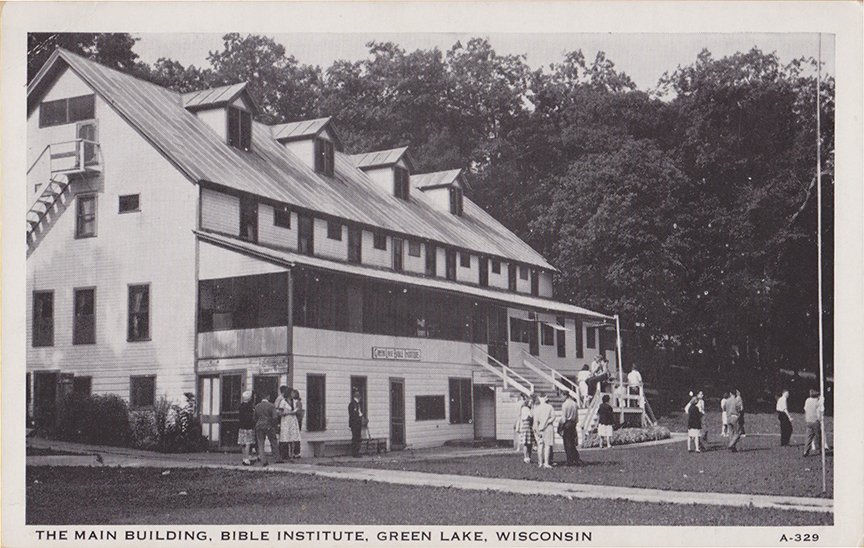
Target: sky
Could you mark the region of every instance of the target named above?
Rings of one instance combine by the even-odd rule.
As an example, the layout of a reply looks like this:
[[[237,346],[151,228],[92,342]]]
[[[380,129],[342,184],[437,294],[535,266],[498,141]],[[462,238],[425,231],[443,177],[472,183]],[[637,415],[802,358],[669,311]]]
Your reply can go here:
[[[581,49],[590,62],[599,50],[635,82],[639,89],[646,91],[655,88],[662,74],[693,63],[701,50],[707,48],[715,58],[748,51],[755,46],[767,53],[775,52],[784,64],[801,56],[817,58],[818,52],[818,35],[814,33],[697,33],[683,34],[661,33],[651,34],[603,33],[433,33],[427,32],[405,33],[263,33],[285,46],[288,54],[293,56],[301,63],[327,68],[337,59],[358,60],[368,57],[367,42],[394,42],[407,50],[438,48],[444,52],[459,40],[464,44],[472,37],[488,38],[497,54],[525,54],[527,63],[533,68],[547,67],[552,63],[561,63],[566,52]],[[133,49],[143,61],[151,64],[161,57],[173,58],[184,65],[209,66],[207,59],[208,52],[222,49],[222,33],[133,33],[139,40]],[[822,35],[822,59],[827,73],[834,74],[834,43],[832,35]]]

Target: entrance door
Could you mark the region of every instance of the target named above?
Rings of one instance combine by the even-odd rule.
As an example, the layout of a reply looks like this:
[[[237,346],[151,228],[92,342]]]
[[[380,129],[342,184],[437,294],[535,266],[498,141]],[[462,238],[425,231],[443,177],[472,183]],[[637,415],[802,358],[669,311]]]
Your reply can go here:
[[[33,402],[35,423],[38,428],[50,428],[54,426],[56,422],[57,398],[57,391],[59,379],[59,374],[56,372],[35,372],[33,377],[34,387],[34,398]]]
[[[79,123],[77,130],[77,138],[83,140],[84,156],[83,155],[84,165],[79,167],[89,166],[98,163],[96,148],[97,136],[97,128],[93,121]]]
[[[202,426],[202,434],[214,443],[219,443],[220,439],[220,428],[219,417],[221,405],[221,398],[220,379],[218,375],[204,376],[199,377],[199,404]]]
[[[492,387],[485,385],[474,385],[473,389],[474,401],[474,419],[475,439],[494,439],[496,436],[495,413],[495,393]]]
[[[221,433],[221,445],[225,447],[232,447],[237,444],[237,440],[239,428],[239,409],[242,393],[242,374],[226,374],[221,377],[221,402],[219,418]]]
[[[390,378],[390,442],[391,450],[402,450],[405,446],[405,407],[404,384],[404,379],[400,379]]]

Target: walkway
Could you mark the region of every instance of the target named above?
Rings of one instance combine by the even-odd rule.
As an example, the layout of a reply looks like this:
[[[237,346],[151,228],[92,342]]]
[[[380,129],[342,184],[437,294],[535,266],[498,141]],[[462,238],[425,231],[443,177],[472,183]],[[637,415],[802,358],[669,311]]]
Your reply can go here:
[[[301,463],[293,462],[288,465],[272,465],[267,468],[238,465],[239,456],[235,454],[206,453],[185,455],[169,455],[123,448],[97,447],[43,440],[29,440],[29,445],[63,451],[88,453],[84,455],[27,456],[27,466],[105,466],[159,468],[207,468],[266,473],[294,473],[349,480],[362,480],[404,485],[497,491],[516,494],[558,496],[587,499],[617,499],[641,502],[752,507],[815,512],[833,512],[833,500],[817,498],[706,492],[688,492],[626,487],[494,478],[488,478],[384,469],[321,466],[323,462],[343,461],[351,459],[310,459]],[[403,456],[412,459],[460,458],[467,455],[511,453],[510,449],[437,448],[429,451],[416,451]]]

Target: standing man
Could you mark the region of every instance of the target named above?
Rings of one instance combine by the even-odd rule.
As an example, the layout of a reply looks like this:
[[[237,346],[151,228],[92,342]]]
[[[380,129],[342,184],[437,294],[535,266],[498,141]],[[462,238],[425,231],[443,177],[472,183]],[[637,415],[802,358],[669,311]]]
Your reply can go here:
[[[804,407],[805,420],[808,430],[808,436],[803,456],[808,456],[812,446],[815,452],[821,450],[821,409],[818,391],[811,389],[809,393],[810,395],[805,402]]]
[[[360,445],[364,414],[363,414],[360,396],[360,392],[356,390],[353,393],[353,398],[348,407],[349,421],[349,427],[352,433],[351,452],[352,457],[360,458]]]
[[[561,433],[568,466],[580,465],[581,461],[576,444],[576,427],[578,420],[578,410],[573,391],[568,391],[566,400],[562,405],[562,419]]]
[[[738,411],[739,432],[741,437],[746,437],[745,423],[744,410],[744,405],[743,398],[739,390],[735,390],[736,403]]]
[[[730,438],[728,446],[728,450],[732,452],[738,452],[737,443],[739,442],[741,435],[740,433],[739,412],[737,400],[735,394],[731,392],[730,396],[723,401],[723,409],[726,413],[730,431]]]
[[[791,417],[788,410],[788,400],[789,392],[788,390],[784,390],[777,402],[776,409],[778,415],[778,419],[780,423],[781,439],[780,446],[788,446],[789,444],[793,428],[791,421]]]
[[[279,452],[279,446],[275,431],[275,425],[279,420],[278,411],[269,398],[274,395],[262,394],[260,402],[256,405],[254,414],[255,418],[255,428],[259,454],[263,467],[268,467],[268,461],[265,449],[265,441],[269,440],[275,463],[282,463],[283,461]]]
[[[633,364],[630,373],[627,374],[628,390],[630,395],[641,396],[640,389],[643,383],[641,375],[637,368],[636,364]],[[634,400],[628,397],[628,407],[641,407],[641,397],[637,400]]]
[[[534,408],[534,423],[535,437],[538,443],[539,468],[551,468],[551,451],[554,440],[554,431],[553,427],[554,417],[554,410],[548,402],[548,398],[542,394],[539,398],[540,403]]]

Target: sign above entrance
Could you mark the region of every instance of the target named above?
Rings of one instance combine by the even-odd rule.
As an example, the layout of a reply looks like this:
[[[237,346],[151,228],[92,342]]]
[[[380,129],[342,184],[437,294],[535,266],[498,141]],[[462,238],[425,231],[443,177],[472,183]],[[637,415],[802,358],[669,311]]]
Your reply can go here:
[[[372,359],[392,360],[420,361],[421,357],[420,349],[385,348],[381,347],[372,347]]]

